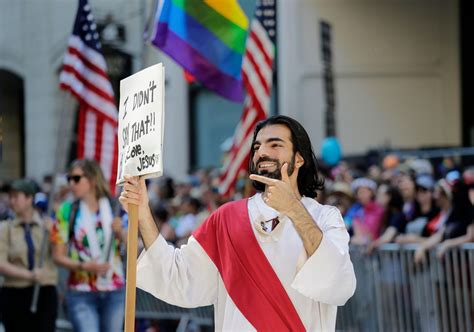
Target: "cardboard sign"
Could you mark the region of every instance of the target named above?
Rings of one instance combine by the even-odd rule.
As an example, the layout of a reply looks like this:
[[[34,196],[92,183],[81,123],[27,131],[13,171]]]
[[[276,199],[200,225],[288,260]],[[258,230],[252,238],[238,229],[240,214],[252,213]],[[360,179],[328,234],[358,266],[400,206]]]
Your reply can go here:
[[[161,63],[147,68],[122,80],[120,84],[120,95],[119,116],[118,137],[119,149],[117,179],[117,184],[123,184],[123,175],[138,176],[145,178],[160,177],[163,172],[163,160],[164,108],[164,67]]]

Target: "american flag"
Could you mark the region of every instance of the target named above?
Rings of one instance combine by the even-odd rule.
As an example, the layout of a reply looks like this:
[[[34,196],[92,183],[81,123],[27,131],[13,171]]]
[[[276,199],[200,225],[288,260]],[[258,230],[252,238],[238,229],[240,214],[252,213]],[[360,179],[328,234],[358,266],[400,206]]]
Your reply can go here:
[[[260,121],[268,117],[269,113],[273,71],[272,70],[275,50],[276,32],[276,0],[258,0],[254,18],[251,23],[249,35],[246,44],[246,50],[242,66],[243,80],[247,93],[241,118],[234,135],[232,147],[225,161],[222,174],[220,178],[220,192],[227,197],[233,192],[235,184],[240,174],[247,170],[251,142],[255,125]]]
[[[109,182],[112,193],[115,192],[118,147],[117,136],[118,114],[114,98],[114,93],[108,76],[106,63],[101,51],[101,46],[96,24],[87,0],[79,0],[79,4],[72,33],[69,39],[67,51],[65,55],[63,67],[60,77],[60,87],[75,96],[80,103],[78,130],[77,157],[97,160],[100,164],[106,178]]]

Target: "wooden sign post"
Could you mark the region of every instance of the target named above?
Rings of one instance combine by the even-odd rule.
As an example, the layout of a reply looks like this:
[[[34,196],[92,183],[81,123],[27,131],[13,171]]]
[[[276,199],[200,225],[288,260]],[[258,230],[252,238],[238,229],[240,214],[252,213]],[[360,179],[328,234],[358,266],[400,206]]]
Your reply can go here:
[[[164,127],[164,68],[162,64],[156,64],[122,80],[120,84],[120,98],[118,136],[119,147],[117,185],[122,185],[124,181],[124,175],[146,178],[159,177],[163,172],[163,163],[162,158]],[[129,214],[127,255],[125,322],[125,332],[135,332],[135,316],[136,294],[138,234],[138,205],[129,204],[128,209]]]
[[[128,209],[129,213],[127,243],[127,269],[126,274],[127,278],[126,287],[126,297],[125,320],[125,331],[135,331],[135,316],[136,294],[136,274],[138,238],[138,206],[134,204],[129,204]]]

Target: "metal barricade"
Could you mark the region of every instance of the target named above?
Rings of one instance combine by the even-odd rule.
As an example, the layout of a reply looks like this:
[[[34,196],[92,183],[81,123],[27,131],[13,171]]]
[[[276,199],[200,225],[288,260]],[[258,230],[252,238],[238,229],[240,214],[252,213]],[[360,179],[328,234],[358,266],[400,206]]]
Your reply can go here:
[[[414,261],[414,256],[417,246],[389,244],[383,246],[369,256],[365,247],[351,247],[351,255],[357,280],[357,288],[354,295],[345,306],[338,308],[337,329],[344,331],[466,331],[472,331],[474,326],[474,243],[469,243],[447,252],[441,261],[436,255],[436,249],[426,254],[426,260],[418,265]]]
[[[366,247],[351,246],[351,256],[357,280],[357,288],[355,294],[343,307],[339,307],[336,326],[337,331],[453,331],[474,331],[474,242],[448,251],[442,261],[436,255],[436,250],[432,250],[426,257],[426,261],[420,264],[415,264],[414,257],[417,245],[408,245],[386,244],[369,256]],[[174,306],[160,300],[137,288],[136,319],[144,319],[163,320],[167,319],[180,321],[176,331],[185,331],[189,322],[193,321],[195,325],[212,327],[214,323],[214,311],[212,306],[189,309]],[[62,330],[59,325],[57,330]]]

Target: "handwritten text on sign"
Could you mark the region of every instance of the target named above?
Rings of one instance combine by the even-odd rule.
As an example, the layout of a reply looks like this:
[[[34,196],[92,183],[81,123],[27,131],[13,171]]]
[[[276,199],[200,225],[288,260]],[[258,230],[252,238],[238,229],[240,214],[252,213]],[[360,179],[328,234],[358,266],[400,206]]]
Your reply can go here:
[[[147,178],[161,176],[163,169],[162,155],[164,116],[164,69],[161,63],[141,71],[121,81],[120,90],[119,128],[119,158],[117,184],[123,183],[123,175],[138,175]]]

